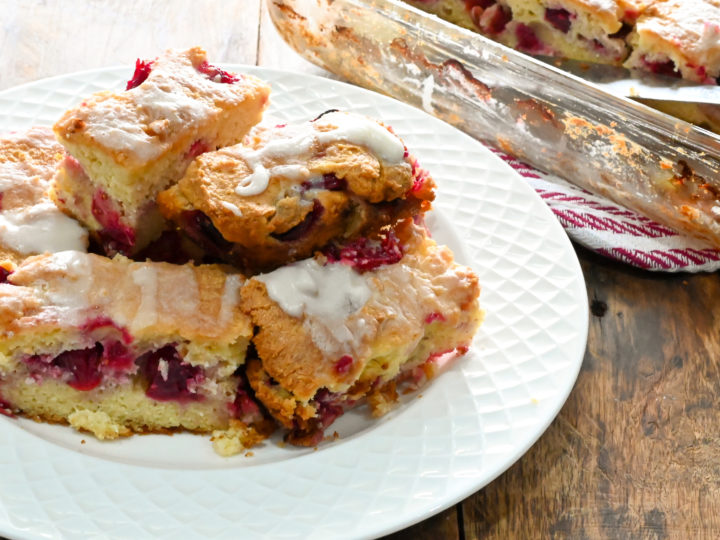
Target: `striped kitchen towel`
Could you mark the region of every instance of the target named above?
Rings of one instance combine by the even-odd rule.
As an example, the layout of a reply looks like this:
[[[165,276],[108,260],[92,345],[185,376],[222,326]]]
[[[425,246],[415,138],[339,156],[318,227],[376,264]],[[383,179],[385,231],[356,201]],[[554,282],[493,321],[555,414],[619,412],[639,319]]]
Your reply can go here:
[[[604,256],[647,270],[671,272],[710,272],[720,269],[720,250],[711,248],[705,243],[674,231],[652,220],[571,184],[555,175],[544,173],[501,151],[493,149],[495,153],[526,179],[546,203],[561,223],[572,240]]]

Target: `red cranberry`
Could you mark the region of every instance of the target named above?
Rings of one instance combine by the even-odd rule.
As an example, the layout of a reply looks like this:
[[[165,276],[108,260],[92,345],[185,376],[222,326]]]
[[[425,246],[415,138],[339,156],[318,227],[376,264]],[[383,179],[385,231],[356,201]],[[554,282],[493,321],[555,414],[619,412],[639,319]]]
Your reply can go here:
[[[321,180],[317,181],[306,181],[301,184],[302,192],[312,189],[325,189],[331,191],[341,191],[347,189],[347,181],[344,179],[339,179],[335,174],[329,173],[331,174],[325,174]]]
[[[496,4],[496,0],[465,0],[465,9],[469,12],[472,8],[477,7],[484,9],[486,9],[492,5]]]
[[[421,167],[416,159],[413,159],[411,163],[413,180],[413,184],[410,190],[411,193],[413,193],[421,190],[429,177],[429,173]]]
[[[1,266],[0,267],[0,283],[4,283],[8,281],[7,280],[8,276],[12,273],[11,271]]]
[[[516,36],[518,40],[518,48],[526,52],[535,53],[540,52],[543,48],[542,44],[531,27],[521,23],[516,28]]]
[[[258,405],[251,395],[251,391],[248,386],[244,378],[240,378],[235,399],[231,407],[231,414],[235,417],[248,424],[263,420],[263,415]]]
[[[481,20],[480,28],[486,32],[492,34],[499,34],[503,32],[512,18],[512,14],[509,8],[498,4],[487,9]]]
[[[202,368],[198,366],[193,366],[183,361],[174,347],[169,345],[157,350],[146,353],[136,360],[141,374],[149,384],[146,391],[147,396],[158,401],[168,401],[172,400],[182,402],[202,400],[202,396],[196,393],[194,386],[204,380],[204,374]]]
[[[129,254],[135,244],[135,233],[132,228],[120,222],[120,215],[107,195],[102,189],[98,189],[93,196],[91,210],[93,215],[103,228],[98,233],[103,247],[108,255],[113,255],[117,253]]]
[[[186,159],[193,159],[202,154],[210,150],[210,148],[206,142],[200,139],[194,142],[190,147],[186,154]]]
[[[397,263],[402,259],[403,254],[402,249],[396,236],[391,232],[380,241],[371,241],[366,238],[360,238],[342,247],[333,246],[326,249],[325,254],[330,262],[338,262],[349,265],[361,272],[369,271],[380,266]]]
[[[127,83],[126,90],[128,90],[135,88],[144,82],[148,77],[152,69],[154,62],[152,61],[145,61],[137,59],[134,73],[131,79]]]
[[[428,315],[425,319],[425,323],[427,324],[431,324],[433,322],[438,321],[443,322],[446,320],[445,316],[441,313],[437,312],[433,312]]]
[[[0,398],[0,414],[13,418],[15,417],[15,415],[13,411],[13,407],[7,402],[4,400]]]
[[[111,319],[108,317],[101,316],[88,320],[81,328],[82,330],[89,333],[99,328],[112,327],[120,332],[122,340],[125,344],[129,344],[133,341],[133,337],[126,328],[118,325]]]
[[[680,77],[681,73],[677,71],[674,62],[671,60],[667,60],[666,62],[652,61],[648,61],[644,56],[642,61],[647,70],[651,71],[653,73],[660,75],[675,77]]]
[[[81,177],[88,177],[82,166],[77,159],[70,155],[66,154],[63,161],[64,166],[69,172],[72,176]]]
[[[313,228],[324,212],[324,208],[318,199],[313,200],[313,208],[298,225],[295,226],[283,233],[271,235],[277,240],[285,242],[290,242],[300,240],[306,236]]]
[[[70,379],[67,384],[77,390],[83,391],[87,391],[91,390],[99,385],[102,379],[102,374],[99,368],[101,359],[102,347],[99,343],[93,347],[88,349],[73,350],[63,352],[52,360],[51,364],[60,368],[65,372],[70,373]]]
[[[352,356],[344,355],[336,362],[335,367],[335,372],[340,375],[345,374],[349,372],[353,362]]]
[[[134,356],[128,348],[122,343],[118,341],[109,341],[103,343],[103,363],[113,370],[120,371],[128,371],[134,366]]]
[[[552,9],[554,8],[546,8],[544,16],[545,20],[551,24],[551,25],[565,34],[569,31],[571,24],[571,19],[576,17],[570,14],[570,12],[562,8]]]
[[[230,84],[234,83],[240,80],[238,76],[220,69],[210,64],[206,60],[196,67],[199,72],[207,76],[211,80],[215,82]]]

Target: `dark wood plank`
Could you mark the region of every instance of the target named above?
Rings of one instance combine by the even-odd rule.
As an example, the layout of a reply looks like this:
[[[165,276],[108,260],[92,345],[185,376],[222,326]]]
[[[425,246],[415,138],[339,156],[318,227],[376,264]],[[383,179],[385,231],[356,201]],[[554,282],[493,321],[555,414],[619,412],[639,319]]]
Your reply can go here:
[[[460,540],[463,538],[460,531],[457,506],[453,506],[445,511],[406,529],[382,538],[385,540]]]
[[[720,274],[684,275],[656,274],[632,270],[580,249],[580,256],[593,308],[588,346],[579,380],[562,412],[537,444],[504,475],[463,503],[466,538],[720,538],[720,366]]]

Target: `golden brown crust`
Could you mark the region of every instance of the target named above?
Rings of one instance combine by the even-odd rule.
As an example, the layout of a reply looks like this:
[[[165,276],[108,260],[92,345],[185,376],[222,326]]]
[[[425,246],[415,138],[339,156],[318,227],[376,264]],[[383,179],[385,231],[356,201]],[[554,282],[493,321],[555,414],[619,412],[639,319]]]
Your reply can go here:
[[[168,51],[152,62],[152,68],[143,84],[129,91],[117,92],[102,91],[90,96],[78,106],[65,112],[54,126],[55,132],[62,144],[80,145],[110,155],[117,164],[130,169],[142,167],[167,152],[187,147],[196,133],[196,128],[209,122],[222,111],[246,100],[267,102],[269,85],[250,75],[238,76],[243,79],[242,84],[225,84],[214,80],[197,70],[207,59],[206,52],[198,46],[184,51]],[[260,120],[258,115],[247,127]],[[256,112],[261,113],[264,105]]]
[[[295,401],[305,405],[323,387],[332,392],[351,393],[367,391],[377,378],[386,381],[394,377],[406,362],[419,363],[439,349],[445,350],[468,345],[482,317],[478,304],[479,287],[477,278],[471,270],[455,264],[448,249],[439,247],[430,239],[418,233],[407,242],[409,252],[400,263],[381,267],[365,274],[373,293],[361,310],[342,323],[351,333],[362,334],[359,341],[338,352],[319,345],[315,336],[324,329],[305,314],[299,318],[289,315],[270,297],[265,283],[256,278],[248,279],[241,292],[241,305],[251,318],[256,331],[253,341],[262,367],[255,366],[249,378],[259,400],[272,399],[269,409],[280,418],[288,418]],[[265,373],[274,380],[272,391],[258,385],[265,379],[257,373]],[[338,362],[345,354],[352,355],[352,363],[339,366]],[[279,388],[287,394],[278,402]]]
[[[428,177],[413,190],[416,174],[409,158],[397,164],[386,164],[368,148],[340,141],[323,144],[315,143],[309,152],[290,158],[268,158],[263,164],[266,169],[287,166],[301,166],[307,169],[306,176],[296,177],[281,173],[273,174],[266,189],[256,195],[239,195],[235,188],[252,173],[245,156],[247,151],[261,149],[281,134],[282,128],[256,129],[243,146],[231,147],[199,156],[178,184],[159,195],[158,203],[163,214],[187,230],[187,213],[198,211],[206,216],[225,241],[234,244],[223,251],[228,261],[253,270],[268,270],[289,262],[307,257],[332,240],[345,240],[361,236],[371,236],[383,227],[427,210],[434,196],[432,179]],[[323,183],[324,175],[332,175],[342,187],[327,188]],[[309,186],[308,178],[315,179]]]
[[[633,67],[644,68],[643,62],[662,62],[670,58],[684,78],[705,83],[713,83],[720,73],[720,0],[665,0],[651,4],[637,20],[635,34],[632,39],[636,48],[628,62]]]
[[[265,284],[255,279],[250,279],[241,290],[241,304],[251,318],[254,326],[257,330],[253,340],[260,357],[263,361],[264,371],[268,372],[283,387],[305,402],[313,396],[326,380],[328,372],[332,374],[332,367],[339,358],[328,360],[314,343],[310,335],[303,326],[300,320],[285,313],[280,306],[268,296]],[[353,375],[361,368],[359,362],[355,367]],[[264,404],[263,395],[257,396]],[[295,398],[291,397],[294,409]],[[279,408],[284,411],[287,404]],[[261,391],[254,387],[256,392]]]
[[[199,266],[133,262],[122,257],[112,259],[90,254],[65,254],[32,256],[7,278],[11,284],[0,284],[0,327],[5,336],[46,326],[72,326],[78,317],[86,319],[96,316],[104,316],[129,329],[137,339],[153,339],[159,336],[230,343],[251,337],[249,319],[241,311],[232,290],[226,293],[229,275],[225,268],[213,265]],[[242,278],[238,275],[236,279],[238,289]]]
[[[63,148],[56,142],[51,129],[43,127],[34,127],[27,131],[0,138],[0,212],[11,211],[24,211],[40,204],[52,204],[48,194],[53,176],[63,156]],[[9,260],[15,263],[21,262],[27,255],[19,252],[0,242],[0,260]]]

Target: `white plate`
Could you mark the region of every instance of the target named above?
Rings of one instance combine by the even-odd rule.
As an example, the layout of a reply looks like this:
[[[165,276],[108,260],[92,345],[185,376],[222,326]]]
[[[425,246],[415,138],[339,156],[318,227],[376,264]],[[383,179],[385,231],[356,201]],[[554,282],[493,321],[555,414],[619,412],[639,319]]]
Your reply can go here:
[[[315,450],[283,448],[271,442],[254,450],[254,456],[223,459],[214,454],[206,437],[188,435],[135,437],[105,444],[67,428],[0,417],[0,533],[14,538],[107,536],[131,538],[346,537],[375,536],[406,527],[456,503],[487,484],[520,457],[545,430],[567,398],[579,370],[586,344],[588,313],[584,280],[571,244],[550,211],[516,173],[476,141],[440,121],[397,101],[331,80],[257,68],[229,66],[264,77],[273,84],[271,114],[285,120],[307,120],[330,108],[351,109],[389,122],[438,182],[438,197],[432,226],[436,237],[454,248],[459,260],[474,267],[483,285],[481,300],[488,315],[469,353],[387,417],[370,422],[361,410],[348,413],[333,426],[342,437]],[[93,91],[122,87],[132,68],[108,68],[42,80],[0,93],[0,132],[52,124],[63,111]]]

